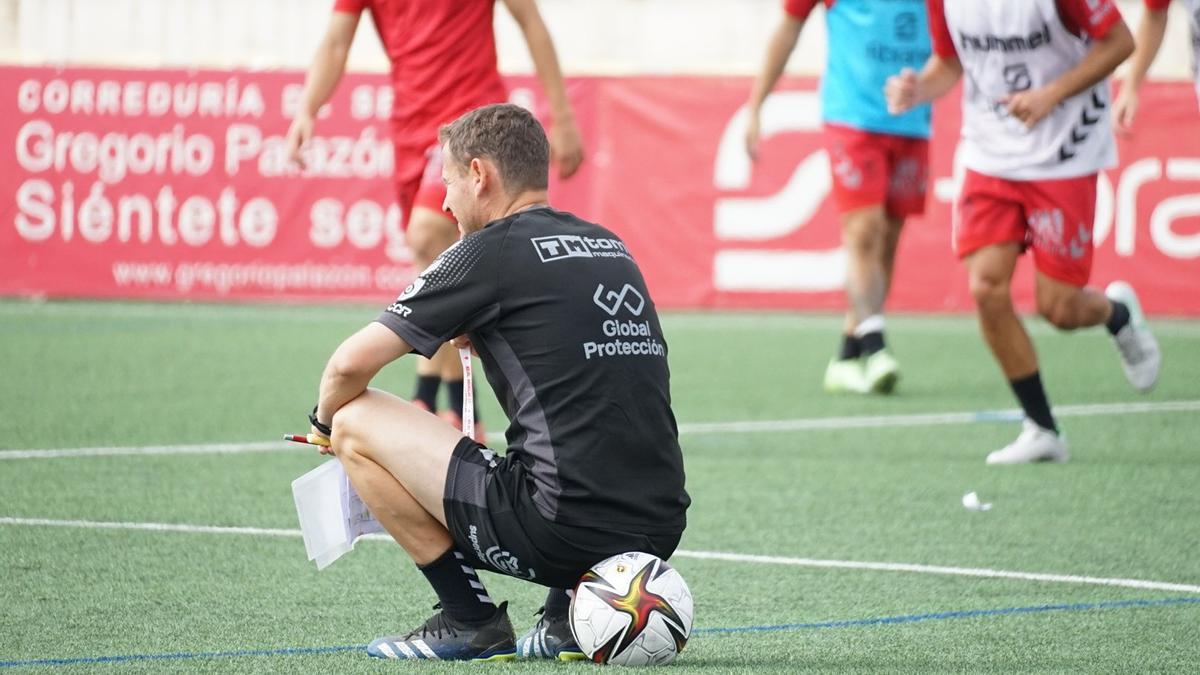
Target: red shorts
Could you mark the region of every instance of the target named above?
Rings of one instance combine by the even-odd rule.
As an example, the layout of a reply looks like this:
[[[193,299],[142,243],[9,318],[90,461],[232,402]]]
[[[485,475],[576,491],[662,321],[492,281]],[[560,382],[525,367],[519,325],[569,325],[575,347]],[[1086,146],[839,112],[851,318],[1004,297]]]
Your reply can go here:
[[[967,170],[954,216],[954,248],[960,258],[989,245],[1013,243],[1032,249],[1036,268],[1046,276],[1077,286],[1085,286],[1090,276],[1093,248],[1092,236],[1097,190],[1097,174],[1067,179],[1015,181],[988,176]]]
[[[839,211],[843,213],[870,206],[882,205],[889,215],[901,217],[923,213],[928,173],[928,139],[876,133],[830,124],[824,126],[827,147],[830,157],[834,199]]]
[[[395,163],[394,182],[398,201],[407,224],[414,207],[425,207],[441,214],[446,192],[442,177],[442,162],[440,146],[403,146],[396,142],[394,154]]]

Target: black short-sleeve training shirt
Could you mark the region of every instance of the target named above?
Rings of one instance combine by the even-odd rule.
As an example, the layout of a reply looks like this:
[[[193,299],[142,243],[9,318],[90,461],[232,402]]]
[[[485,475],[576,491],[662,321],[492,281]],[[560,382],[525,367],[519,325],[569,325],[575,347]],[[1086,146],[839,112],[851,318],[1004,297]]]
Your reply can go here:
[[[493,222],[450,247],[377,318],[425,356],[430,356],[447,340],[466,332],[480,356],[486,375],[510,421],[506,461],[523,463],[534,502],[545,518],[566,524],[646,532],[682,532],[688,504],[677,426],[670,405],[667,347],[655,308],[639,270],[623,242],[609,230],[548,207],[535,207]]]

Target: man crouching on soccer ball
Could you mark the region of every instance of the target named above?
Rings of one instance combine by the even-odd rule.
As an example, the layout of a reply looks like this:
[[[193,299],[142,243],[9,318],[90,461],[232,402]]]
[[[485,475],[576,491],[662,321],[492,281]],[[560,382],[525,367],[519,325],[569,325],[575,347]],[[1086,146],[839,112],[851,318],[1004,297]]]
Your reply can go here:
[[[505,660],[521,655],[542,658],[583,658],[568,628],[568,592],[593,563],[617,553],[642,550],[667,559],[679,544],[689,503],[676,424],[670,405],[667,347],[655,309],[639,269],[621,240],[606,229],[550,207],[547,201],[549,146],[543,129],[530,113],[514,105],[491,105],[471,111],[440,130],[447,194],[443,208],[457,218],[462,237],[417,278],[384,313],[338,346],[324,370],[312,426],[331,440],[331,448],[371,512],[417,564],[437,594],[441,610],[410,633],[375,639],[367,649],[372,656],[400,659]],[[486,375],[509,419],[506,455],[500,456],[435,416],[391,394],[367,387],[380,368],[413,350],[430,358],[444,342],[464,335],[480,356]],[[504,604],[495,605],[475,569],[486,569],[550,587],[541,620],[517,641]]]

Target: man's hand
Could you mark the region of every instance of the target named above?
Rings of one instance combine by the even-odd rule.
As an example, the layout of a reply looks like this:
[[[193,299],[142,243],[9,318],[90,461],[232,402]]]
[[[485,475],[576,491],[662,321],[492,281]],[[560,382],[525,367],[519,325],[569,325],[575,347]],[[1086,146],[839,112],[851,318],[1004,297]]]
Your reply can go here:
[[[573,120],[565,122],[552,124],[550,135],[551,161],[556,167],[560,178],[568,178],[576,172],[583,161],[584,154],[581,136]]]
[[[897,115],[908,111],[918,103],[920,88],[917,74],[911,68],[903,68],[899,74],[889,77],[885,83],[884,92],[889,114]]]
[[[758,157],[758,148],[760,140],[761,130],[760,111],[751,109],[748,113],[746,130],[744,140],[746,153],[752,161],[757,161]]]
[[[333,454],[330,438],[332,430],[330,424],[321,422],[319,418],[319,405],[314,407],[312,411],[308,416],[311,425],[308,437],[308,442],[320,446],[319,454]]]
[[[311,426],[307,441],[319,447],[319,454],[326,455],[333,455],[334,453],[331,446],[331,442],[328,436],[315,426]]]
[[[290,127],[286,139],[286,153],[289,160],[299,165],[302,169],[307,167],[300,151],[308,144],[312,136],[315,124],[313,117],[302,111],[297,114]]]
[[[1132,86],[1126,81],[1121,87],[1113,106],[1113,115],[1117,131],[1123,134],[1128,134],[1132,132],[1132,127],[1139,105],[1139,97],[1136,86]]]
[[[1027,129],[1031,129],[1043,119],[1050,114],[1061,99],[1056,90],[1051,85],[1030,90],[1012,93],[1001,98],[999,102],[1007,107],[1009,114],[1024,124]]]
[[[470,341],[469,337],[464,334],[450,340],[450,344],[456,348],[459,349],[469,348],[474,356],[478,357],[478,354]]]

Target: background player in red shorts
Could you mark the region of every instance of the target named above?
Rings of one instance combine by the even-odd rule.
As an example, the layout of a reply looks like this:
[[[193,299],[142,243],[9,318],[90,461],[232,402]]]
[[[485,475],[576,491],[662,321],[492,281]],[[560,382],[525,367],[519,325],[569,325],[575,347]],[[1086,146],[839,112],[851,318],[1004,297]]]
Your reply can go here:
[[[889,115],[882,91],[886,78],[905,66],[920,67],[931,53],[922,0],[824,0],[829,47],[821,88],[822,119],[830,157],[834,199],[841,214],[843,241],[848,261],[846,284],[847,309],[840,352],[827,366],[823,387],[829,392],[890,393],[899,379],[899,365],[885,346],[883,308],[891,281],[897,245],[905,217],[923,213],[927,179],[930,106],[919,106],[903,115]],[[770,43],[763,68],[755,83],[748,106],[750,112],[746,140],[747,152],[755,158],[760,137],[761,108],[782,72],[806,20],[820,0],[784,0],[784,16]]]
[[[418,268],[423,270],[460,236],[454,219],[442,209],[445,194],[437,136],[439,126],[478,106],[505,101],[507,94],[498,71],[493,24],[494,0],[336,0],[328,29],[307,75],[302,103],[288,133],[288,151],[295,161],[302,162],[300,150],[312,136],[318,109],[330,99],[345,69],[346,59],[363,10],[369,10],[391,64],[391,78],[395,92],[391,122],[395,152],[395,187],[405,221],[406,238]],[[562,178],[574,173],[583,159],[582,145],[566,93],[554,46],[534,0],[502,0],[522,31],[550,107],[552,160]],[[439,385],[445,380],[450,401],[445,416],[455,422],[461,408],[463,386],[460,365],[452,349],[445,347],[431,360],[420,359],[417,366],[418,380],[414,399],[434,412]]]
[[[1131,59],[1129,70],[1114,104],[1114,117],[1119,129],[1126,132],[1131,129],[1138,107],[1138,90],[1161,46],[1166,28],[1168,11],[1171,0],[1144,0],[1145,9],[1137,29],[1137,46]],[[1198,99],[1200,103],[1200,0],[1184,0],[1190,19],[1190,33],[1193,50],[1193,73]]]
[[[887,82],[888,105],[899,112],[947,93],[964,73],[963,126],[959,152],[967,171],[958,201],[953,244],[965,263],[984,336],[1026,414],[1024,429],[1013,443],[988,455],[988,464],[1068,460],[1067,444],[1059,432],[1040,378],[1037,354],[1013,306],[1009,286],[1018,257],[1026,248],[1034,251],[1037,311],[1056,327],[1066,330],[1104,324],[1114,336],[1129,382],[1140,391],[1148,391],[1157,380],[1161,357],[1157,343],[1147,329],[1136,296],[1128,285],[1117,281],[1102,294],[1086,286],[1091,270],[1096,184],[1099,170],[1116,162],[1109,112],[1109,73],[1134,50],[1133,39],[1111,0],[953,0],[927,0],[934,53],[919,75],[907,70]]]

